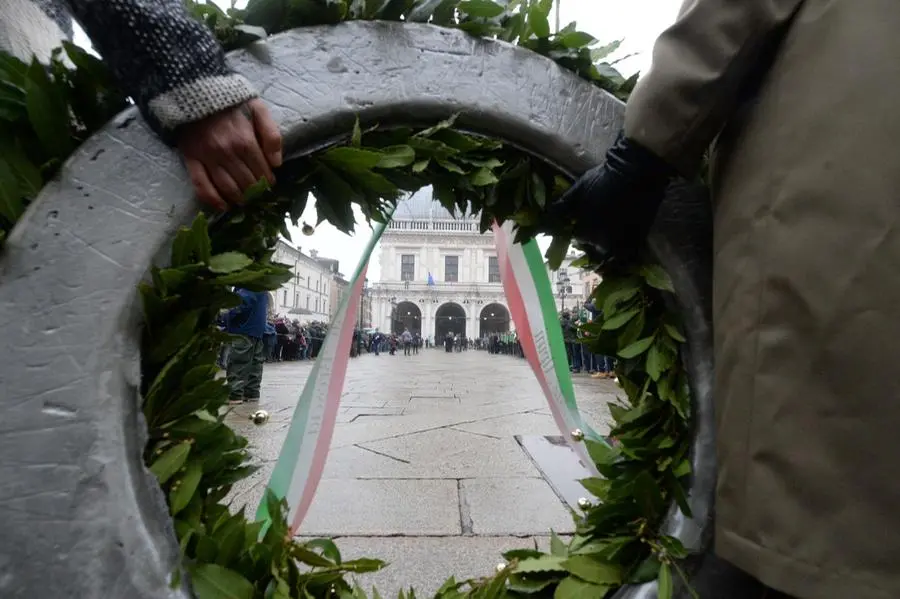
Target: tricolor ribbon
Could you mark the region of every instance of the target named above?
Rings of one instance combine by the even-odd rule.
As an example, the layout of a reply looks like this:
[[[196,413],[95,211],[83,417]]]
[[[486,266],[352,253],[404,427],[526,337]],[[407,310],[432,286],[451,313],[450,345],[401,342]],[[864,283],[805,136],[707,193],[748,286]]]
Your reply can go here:
[[[291,535],[295,535],[308,511],[322,476],[334,431],[347,369],[356,316],[359,312],[363,284],[370,257],[386,226],[380,222],[375,228],[349,286],[349,293],[344,295],[295,408],[289,429],[267,487],[278,500],[286,499],[289,509],[288,519]],[[265,522],[263,533],[268,527],[270,518],[265,495],[257,510],[257,520]]]
[[[296,406],[289,429],[267,487],[279,500],[285,499],[289,508],[288,520],[291,534],[296,534],[309,509],[322,476],[334,431],[347,369],[355,321],[369,259],[386,226],[378,223],[352,279],[349,292],[342,300]],[[586,438],[603,442],[602,438],[585,423],[577,408],[566,352],[551,285],[539,248],[533,240],[524,245],[513,243],[512,222],[501,226],[493,225],[502,282],[525,357],[536,376],[558,428],[585,466],[596,476],[596,469],[582,442],[573,439],[571,431],[581,428]],[[264,496],[257,511],[257,520],[267,522],[263,529],[267,530],[270,517]]]
[[[507,222],[503,226],[493,225],[501,277],[511,315],[515,323],[523,353],[538,380],[558,429],[585,467],[596,476],[600,476],[593,461],[589,456],[583,442],[574,438],[571,433],[579,428],[587,439],[604,443],[604,439],[585,422],[578,409],[571,377],[566,349],[555,300],[547,270],[536,241],[532,240],[525,244],[514,243],[513,222]]]

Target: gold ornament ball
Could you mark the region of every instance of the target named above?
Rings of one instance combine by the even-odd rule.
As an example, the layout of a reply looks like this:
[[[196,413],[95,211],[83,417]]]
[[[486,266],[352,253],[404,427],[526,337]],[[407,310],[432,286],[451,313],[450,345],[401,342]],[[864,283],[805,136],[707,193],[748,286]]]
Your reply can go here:
[[[574,441],[579,442],[583,440],[584,439],[584,435],[583,430],[575,428],[571,433],[571,437]]]
[[[591,501],[586,498],[583,497],[578,499],[578,505],[580,509],[585,510],[591,507]]]
[[[303,226],[302,227],[302,231],[304,235],[309,236],[313,235],[315,231],[315,228],[307,223],[304,222]]]
[[[498,573],[502,572],[506,569],[508,564],[504,562],[502,562],[497,564],[495,569]]]
[[[269,413],[264,410],[258,410],[250,415],[250,419],[255,425],[259,426],[263,425],[267,423],[269,419]]]

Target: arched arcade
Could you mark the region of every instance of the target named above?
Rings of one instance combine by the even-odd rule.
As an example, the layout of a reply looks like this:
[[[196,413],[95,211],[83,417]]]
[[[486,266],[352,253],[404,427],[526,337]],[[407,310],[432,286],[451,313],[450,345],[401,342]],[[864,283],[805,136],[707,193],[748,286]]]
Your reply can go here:
[[[402,334],[406,330],[413,334],[422,334],[422,314],[420,309],[415,303],[408,301],[401,301],[394,308],[392,318],[391,332],[394,334]]]
[[[508,310],[504,305],[497,303],[492,303],[487,305],[480,311],[479,318],[479,334],[482,338],[495,333],[505,333],[510,331],[510,314]]]
[[[449,332],[450,334],[466,336],[466,313],[462,306],[454,302],[448,302],[439,306],[436,311],[434,320],[435,324],[435,340],[443,339]]]

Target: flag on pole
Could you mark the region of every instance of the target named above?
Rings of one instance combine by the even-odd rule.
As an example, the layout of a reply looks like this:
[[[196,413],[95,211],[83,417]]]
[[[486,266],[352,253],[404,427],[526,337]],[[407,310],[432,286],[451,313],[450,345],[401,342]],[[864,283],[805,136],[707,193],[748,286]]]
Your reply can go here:
[[[427,277],[427,285],[430,286],[434,286],[435,282],[432,275],[429,270]]]

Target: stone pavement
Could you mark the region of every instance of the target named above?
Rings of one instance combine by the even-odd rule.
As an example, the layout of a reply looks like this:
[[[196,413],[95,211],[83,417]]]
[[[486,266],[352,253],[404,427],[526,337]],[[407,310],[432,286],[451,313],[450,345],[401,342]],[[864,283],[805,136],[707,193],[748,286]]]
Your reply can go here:
[[[524,360],[472,350],[449,354],[439,349],[422,350],[415,356],[368,355],[351,360],[337,426],[323,479],[301,531],[304,536],[341,537],[337,544],[347,557],[374,556],[390,562],[391,566],[360,581],[366,588],[375,584],[384,597],[396,596],[398,589],[412,585],[428,597],[452,574],[462,579],[490,574],[506,549],[544,544],[550,530],[569,534],[573,527],[569,511],[516,440],[514,435],[559,435],[533,374]],[[266,365],[260,408],[270,412],[270,423],[256,428],[245,417],[257,407],[241,406],[228,418],[232,425],[251,440],[250,449],[262,469],[233,490],[234,506],[246,504],[251,513],[255,510],[276,459],[302,386],[311,368],[310,361]],[[589,422],[602,433],[608,429],[606,405],[617,388],[613,383],[575,374],[576,397]]]

